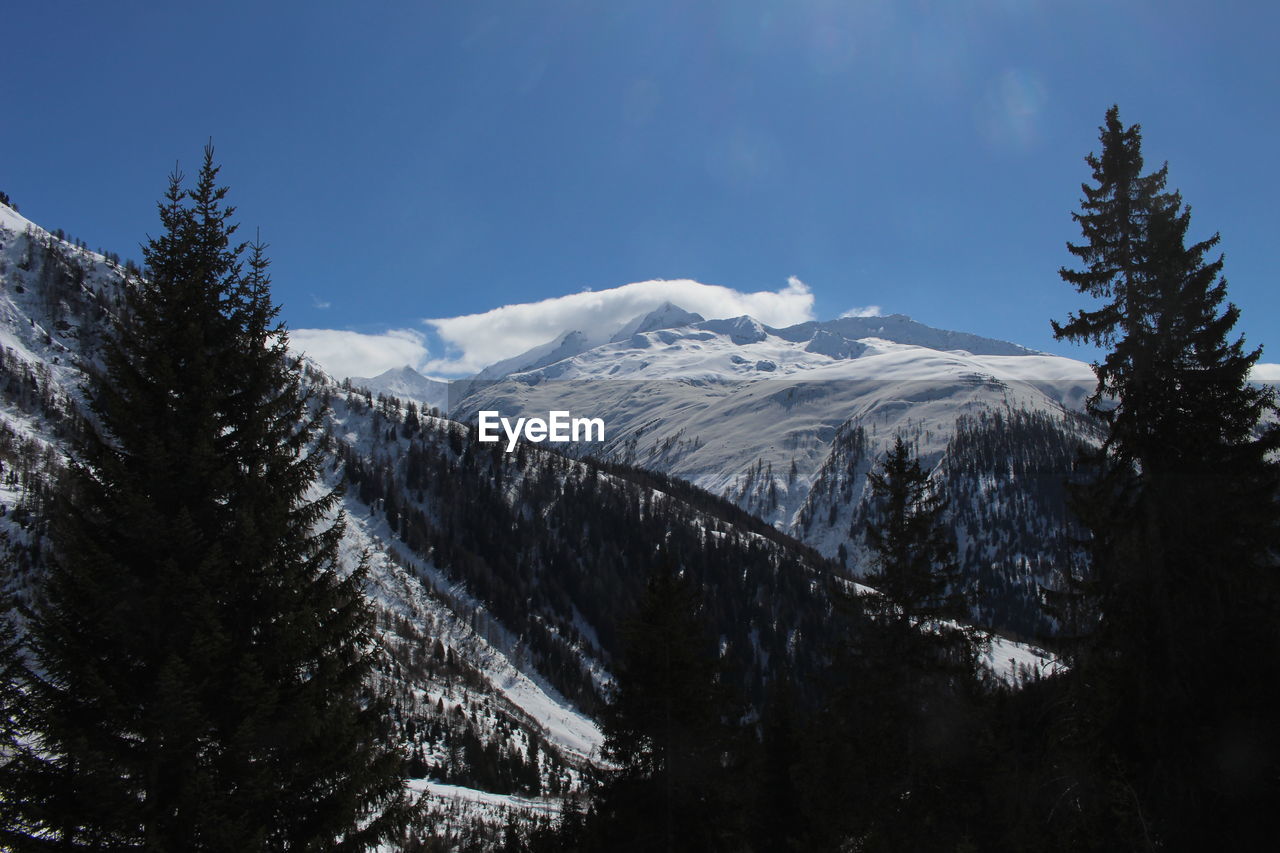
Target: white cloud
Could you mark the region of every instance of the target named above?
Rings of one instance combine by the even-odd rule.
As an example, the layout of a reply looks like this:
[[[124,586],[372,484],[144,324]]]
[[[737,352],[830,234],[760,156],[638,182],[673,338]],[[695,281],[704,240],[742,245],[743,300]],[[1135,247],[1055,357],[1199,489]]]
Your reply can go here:
[[[423,334],[411,329],[392,330],[379,334],[367,334],[342,330],[316,329],[294,329],[289,331],[290,350],[310,356],[334,377],[373,377],[389,369],[408,365],[418,368],[426,359],[428,351]]]
[[[497,361],[518,355],[567,331],[580,330],[591,336],[610,334],[627,321],[668,302],[712,320],[749,314],[767,325],[782,327],[812,319],[814,298],[808,286],[793,275],[782,290],[745,293],[722,286],[703,284],[692,280],[646,281],[603,290],[581,292],[535,302],[502,306],[483,313],[425,320],[438,334],[450,351],[449,357],[430,361],[424,368],[438,374],[455,375],[474,372]]]
[[[1272,363],[1258,363],[1253,366],[1250,376],[1254,381],[1274,382],[1280,382],[1280,364]]]
[[[882,311],[881,306],[875,305],[867,305],[869,306],[855,307],[851,308],[840,315],[841,318],[852,318],[875,317],[882,316]]]

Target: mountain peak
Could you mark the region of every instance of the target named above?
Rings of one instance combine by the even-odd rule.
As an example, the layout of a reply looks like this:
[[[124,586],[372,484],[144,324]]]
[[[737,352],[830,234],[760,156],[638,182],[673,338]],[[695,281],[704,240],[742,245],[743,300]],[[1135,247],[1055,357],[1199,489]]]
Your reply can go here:
[[[350,377],[353,386],[366,388],[373,392],[387,394],[401,398],[416,400],[428,407],[443,409],[447,408],[448,398],[448,382],[425,376],[410,365],[406,364],[400,367],[391,368],[372,378]]]
[[[610,342],[624,341],[636,334],[667,329],[678,328],[701,322],[705,319],[697,313],[689,312],[669,301],[665,301],[656,308],[629,321],[611,338]]]
[[[736,317],[723,319],[707,320],[698,324],[698,328],[729,336],[733,343],[740,345],[763,341],[768,336],[764,325],[754,318],[748,315],[743,315]]]
[[[422,380],[428,378],[408,364],[402,366],[391,368],[378,375],[375,379],[383,380],[402,379],[411,379]]]
[[[588,336],[580,330],[570,330],[562,333],[550,341],[514,357],[497,362],[483,369],[473,378],[481,380],[499,379],[512,374],[538,369],[586,351],[593,346]]]

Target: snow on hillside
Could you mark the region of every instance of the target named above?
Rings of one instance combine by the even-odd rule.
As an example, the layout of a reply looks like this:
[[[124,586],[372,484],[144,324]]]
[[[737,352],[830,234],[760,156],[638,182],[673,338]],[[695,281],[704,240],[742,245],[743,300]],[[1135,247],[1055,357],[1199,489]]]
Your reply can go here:
[[[100,317],[117,296],[124,270],[100,254],[74,247],[0,203],[0,206],[0,347],[11,350],[18,359],[30,365],[45,365],[59,385],[70,387],[78,374],[73,364],[80,348],[80,327],[89,320],[81,313],[90,307]]]
[[[1063,664],[1051,655],[1043,650],[1026,643],[1017,642],[1000,636],[996,636],[991,639],[989,647],[984,656],[984,663],[996,676],[1008,684],[1017,685],[1032,679],[1053,674],[1063,669]]]
[[[421,793],[432,799],[438,798],[445,801],[470,803],[489,808],[496,812],[498,817],[505,817],[505,812],[512,810],[541,813],[547,815],[556,815],[560,813],[561,805],[559,801],[542,798],[526,798],[509,795],[499,795],[427,780],[413,780],[410,784],[410,789]]]
[[[349,520],[342,548],[344,564],[352,568],[363,558],[368,560],[370,595],[382,611],[408,617],[415,625],[431,627],[426,636],[442,640],[447,648],[465,651],[466,658],[476,663],[493,696],[501,696],[520,715],[536,723],[543,736],[584,763],[598,758],[602,737],[595,723],[570,705],[534,673],[525,672],[515,665],[507,651],[475,630],[450,607],[450,599],[471,608],[481,609],[480,603],[468,598],[464,590],[449,585],[438,568],[405,555],[386,528],[385,520],[370,521],[368,509],[348,496],[345,500]],[[438,692],[424,693],[422,698],[437,701],[442,697]],[[449,589],[447,597],[436,593],[437,588]]]

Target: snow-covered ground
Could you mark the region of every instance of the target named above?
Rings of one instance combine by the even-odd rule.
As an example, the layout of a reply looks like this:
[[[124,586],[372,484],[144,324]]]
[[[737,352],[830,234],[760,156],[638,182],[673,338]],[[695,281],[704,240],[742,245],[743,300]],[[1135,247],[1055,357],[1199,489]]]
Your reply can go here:
[[[497,794],[428,780],[410,780],[408,786],[410,790],[431,800],[472,804],[477,807],[501,814],[509,810],[552,816],[558,816],[561,810],[561,801],[544,798],[527,798],[510,795]]]
[[[1063,669],[1063,664],[1050,653],[1031,645],[996,636],[992,638],[985,659],[987,666],[1002,680],[1009,684],[1019,684],[1031,678],[1040,677],[1056,674]]]

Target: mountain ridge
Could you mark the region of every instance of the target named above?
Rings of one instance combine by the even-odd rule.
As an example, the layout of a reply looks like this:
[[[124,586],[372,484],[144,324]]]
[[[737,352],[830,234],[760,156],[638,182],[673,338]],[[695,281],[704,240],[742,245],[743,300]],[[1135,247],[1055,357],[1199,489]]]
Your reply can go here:
[[[656,309],[633,317],[610,335],[608,329],[599,331],[566,330],[547,342],[518,355],[491,364],[467,379],[492,381],[553,366],[604,346],[619,345],[649,346],[655,339],[649,332],[677,331],[688,328],[726,335],[736,344],[760,343],[770,337],[793,343],[817,343],[809,351],[833,356],[840,351],[847,359],[861,353],[860,340],[872,338],[941,351],[962,351],[972,355],[1013,356],[1042,356],[1046,354],[1007,341],[927,326],[901,314],[804,322],[781,328],[771,327],[748,315],[710,320],[668,301]]]
[[[565,450],[675,475],[731,501],[832,558],[856,567],[866,555],[861,531],[866,510],[867,474],[898,435],[907,435],[939,481],[959,491],[961,482],[947,475],[948,465],[959,466],[952,443],[969,418],[993,412],[1049,418],[1060,448],[1073,448],[1092,437],[1080,412],[1096,381],[1088,365],[993,339],[927,327],[901,315],[808,322],[777,330],[748,316],[687,322],[678,326],[634,332],[597,345],[558,353],[554,361],[541,351],[530,367],[512,359],[506,377],[455,386],[449,413],[460,420],[472,420],[480,410],[494,410],[509,418],[540,416],[554,409],[605,421],[606,440]],[[1051,630],[1052,622],[1039,610],[1038,587],[1055,583],[1076,556],[1064,542],[1048,564],[1031,540],[1002,556],[999,583],[1024,589],[1022,600],[1008,604],[1009,615],[985,614],[992,626],[1029,635]],[[988,549],[968,553],[968,577],[974,587],[993,584]],[[1067,524],[1066,510],[1056,493],[1046,493],[1043,526]],[[956,494],[957,513],[978,524],[982,512],[959,509],[982,501],[969,481],[966,494]],[[1066,477],[1071,453],[1057,457]],[[672,304],[663,308],[668,315],[688,314]],[[966,541],[976,534],[961,529],[958,536]]]

